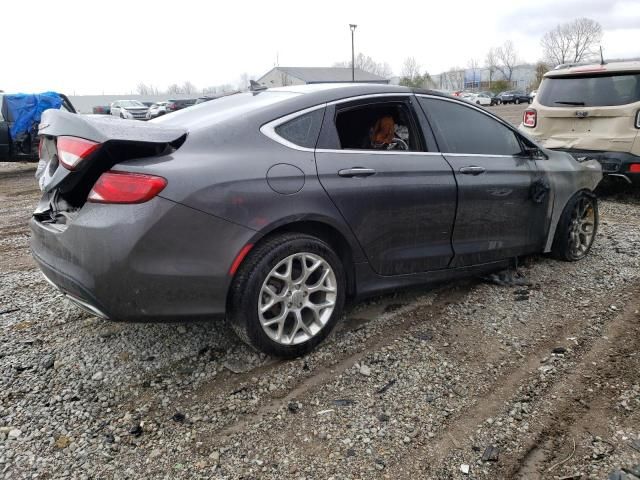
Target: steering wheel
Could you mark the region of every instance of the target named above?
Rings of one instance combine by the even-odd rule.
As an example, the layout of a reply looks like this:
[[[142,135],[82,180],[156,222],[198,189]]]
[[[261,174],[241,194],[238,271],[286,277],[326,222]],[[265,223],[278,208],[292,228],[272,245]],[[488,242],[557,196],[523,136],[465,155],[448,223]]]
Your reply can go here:
[[[388,146],[387,149],[390,150],[396,149],[399,150],[405,150],[403,151],[409,150],[409,147],[405,141],[397,137],[394,137],[392,141]]]

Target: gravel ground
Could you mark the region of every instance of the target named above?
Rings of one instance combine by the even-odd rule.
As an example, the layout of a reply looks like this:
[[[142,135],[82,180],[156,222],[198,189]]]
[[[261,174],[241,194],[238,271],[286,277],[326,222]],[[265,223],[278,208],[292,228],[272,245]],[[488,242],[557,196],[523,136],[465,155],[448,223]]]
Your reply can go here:
[[[611,194],[601,202],[601,228],[591,255],[581,263],[561,263],[545,257],[526,258],[518,270],[485,279],[471,279],[428,290],[413,290],[350,306],[341,326],[315,353],[286,363],[255,354],[239,342],[221,322],[158,325],[110,323],[80,312],[44,281],[29,256],[27,220],[39,196],[30,164],[0,164],[0,199],[4,204],[0,233],[0,479],[33,478],[352,478],[603,479],[615,470],[640,465],[640,300],[640,200],[637,192]]]

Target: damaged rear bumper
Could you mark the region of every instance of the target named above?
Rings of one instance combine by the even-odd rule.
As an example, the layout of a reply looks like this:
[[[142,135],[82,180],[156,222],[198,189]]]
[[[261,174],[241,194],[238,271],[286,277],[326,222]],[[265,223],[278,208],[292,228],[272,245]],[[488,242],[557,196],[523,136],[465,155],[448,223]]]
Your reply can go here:
[[[579,161],[583,161],[587,159],[595,159],[601,164],[604,177],[605,176],[620,178],[628,183],[640,184],[640,171],[636,172],[631,172],[631,166],[635,164],[640,165],[640,156],[625,152],[607,151],[599,151],[575,149],[561,149],[557,148],[553,150],[563,151],[570,154]]]
[[[109,319],[127,321],[162,321],[192,318],[206,318],[224,314],[227,293],[231,279],[228,272],[235,255],[255,235],[254,231],[157,196],[149,202],[135,205],[119,205],[85,204],[71,224],[61,229],[32,218],[29,224],[32,232],[31,247],[33,256],[47,279],[58,288],[72,301],[91,313]]]

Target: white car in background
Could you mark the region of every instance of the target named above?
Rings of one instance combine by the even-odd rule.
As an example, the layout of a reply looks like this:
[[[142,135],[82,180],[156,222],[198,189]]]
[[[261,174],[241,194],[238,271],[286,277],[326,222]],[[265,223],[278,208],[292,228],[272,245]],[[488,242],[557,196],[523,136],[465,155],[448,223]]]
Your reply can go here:
[[[111,110],[111,115],[125,119],[131,119],[146,120],[146,118],[148,107],[138,100],[119,100],[112,103],[110,108]]]
[[[483,106],[490,106],[492,103],[492,97],[485,93],[478,93],[464,99],[472,103]]]
[[[146,119],[152,119],[165,114],[168,113],[167,108],[169,101],[162,101],[154,103],[150,106],[146,115]]]

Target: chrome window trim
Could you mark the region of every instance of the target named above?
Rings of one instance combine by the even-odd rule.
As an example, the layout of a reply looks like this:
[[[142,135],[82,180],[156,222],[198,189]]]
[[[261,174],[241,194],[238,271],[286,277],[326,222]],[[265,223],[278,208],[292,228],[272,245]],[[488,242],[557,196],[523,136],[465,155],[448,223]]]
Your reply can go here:
[[[295,112],[271,121],[261,126],[260,129],[261,133],[276,142],[282,145],[295,150],[307,152],[334,153],[340,153],[373,154],[378,155],[382,154],[427,155],[443,155],[439,152],[405,151],[390,150],[386,151],[348,149],[350,150],[332,149],[314,149],[300,146],[278,135],[275,129],[279,126],[298,117],[314,111],[318,109],[339,104],[371,98],[398,97],[413,97],[415,94],[408,92],[402,92],[398,93],[389,93],[371,94],[363,95],[341,99],[330,102],[317,105]]]
[[[322,108],[326,108],[327,104],[323,103],[318,105],[294,112],[285,116],[273,120],[265,124],[260,127],[260,132],[270,139],[287,147],[295,150],[314,153],[315,148],[302,147],[282,137],[276,133],[275,129],[279,126],[298,117]]]
[[[371,98],[375,99],[379,98],[390,97],[412,97],[415,95],[410,92],[399,92],[397,93],[389,93],[369,94],[346,98],[337,100],[327,103],[327,106],[338,105],[338,104],[347,103],[354,101],[363,100]]]
[[[495,158],[512,158],[517,157],[517,155],[513,155],[491,154],[482,154],[460,153],[447,153],[443,152],[442,155],[446,156],[459,157],[481,157],[488,158],[486,157]]]
[[[443,154],[439,152],[410,151],[396,150],[377,150],[355,149],[316,149],[315,151],[318,153],[351,154],[383,155],[411,155],[442,156]]]

